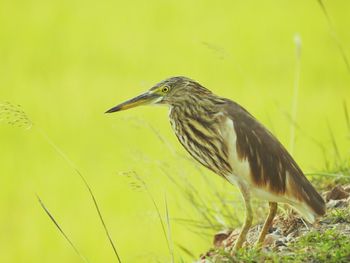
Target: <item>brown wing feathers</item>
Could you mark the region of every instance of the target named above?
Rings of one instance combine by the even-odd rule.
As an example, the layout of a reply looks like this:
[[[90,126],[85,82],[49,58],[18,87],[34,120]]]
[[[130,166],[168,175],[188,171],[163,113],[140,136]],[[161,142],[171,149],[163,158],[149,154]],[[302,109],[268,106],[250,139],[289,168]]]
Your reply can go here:
[[[238,157],[242,159],[248,159],[250,165],[253,182],[259,187],[265,187],[276,194],[285,195],[291,195],[295,198],[306,203],[316,214],[321,215],[325,214],[325,205],[324,201],[304,175],[298,165],[284,147],[270,132],[242,107],[234,102],[228,100],[226,109],[233,121],[237,139],[237,149]]]

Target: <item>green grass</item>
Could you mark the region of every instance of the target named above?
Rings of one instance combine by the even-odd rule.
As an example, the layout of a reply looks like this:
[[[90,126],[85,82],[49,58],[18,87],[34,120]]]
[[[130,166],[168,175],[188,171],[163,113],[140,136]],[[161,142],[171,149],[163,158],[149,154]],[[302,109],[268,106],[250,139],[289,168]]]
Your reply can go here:
[[[280,259],[286,262],[321,262],[342,263],[349,262],[350,258],[350,239],[349,235],[342,234],[335,230],[329,229],[322,233],[316,231],[309,233],[293,244],[291,248],[293,251],[293,255],[289,256],[281,257]]]
[[[349,223],[350,225],[350,213],[349,209],[332,209],[326,216],[326,220],[328,220],[332,223],[334,224],[339,223]]]
[[[340,230],[334,229],[328,229],[324,231],[311,231],[288,245],[287,252],[261,252],[254,248],[243,248],[233,255],[221,249],[215,251],[216,255],[215,257],[208,257],[207,262],[219,263],[224,262],[236,263],[237,262],[271,262],[275,263],[282,262],[294,262],[298,263],[307,262],[315,262],[324,263],[328,262],[335,263],[342,263],[349,262],[350,258],[350,236]],[[333,215],[335,223],[339,218],[339,214]],[[347,217],[348,219],[350,214],[347,210]]]

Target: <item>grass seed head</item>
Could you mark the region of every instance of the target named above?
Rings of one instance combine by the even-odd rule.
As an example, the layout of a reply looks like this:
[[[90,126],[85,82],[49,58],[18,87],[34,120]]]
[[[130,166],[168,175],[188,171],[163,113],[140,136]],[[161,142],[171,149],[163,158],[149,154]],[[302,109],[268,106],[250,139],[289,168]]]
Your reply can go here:
[[[0,123],[2,123],[10,125],[15,127],[22,128],[27,130],[31,128],[32,128],[33,124],[32,122],[20,105],[16,105],[9,102],[0,102]]]

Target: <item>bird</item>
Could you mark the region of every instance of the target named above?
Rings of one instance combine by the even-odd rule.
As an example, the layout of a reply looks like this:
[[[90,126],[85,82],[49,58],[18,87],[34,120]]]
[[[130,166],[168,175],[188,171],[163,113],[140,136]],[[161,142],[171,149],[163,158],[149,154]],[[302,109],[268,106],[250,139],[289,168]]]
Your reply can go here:
[[[167,105],[169,109],[169,117],[171,126],[179,141],[191,156],[201,164],[230,183],[236,185],[240,190],[245,206],[245,216],[244,223],[232,249],[236,251],[242,248],[253,220],[253,211],[250,198],[254,197],[269,202],[269,211],[256,242],[256,246],[261,248],[265,238],[272,224],[278,208],[278,203],[288,204],[310,223],[314,223],[317,217],[324,215],[326,211],[325,203],[323,199],[306,177],[300,167],[286,149],[272,133],[242,106],[231,100],[217,95],[197,82],[187,77],[179,76],[168,78],[153,86],[149,90],[110,109],[105,113],[112,113],[143,105]]]

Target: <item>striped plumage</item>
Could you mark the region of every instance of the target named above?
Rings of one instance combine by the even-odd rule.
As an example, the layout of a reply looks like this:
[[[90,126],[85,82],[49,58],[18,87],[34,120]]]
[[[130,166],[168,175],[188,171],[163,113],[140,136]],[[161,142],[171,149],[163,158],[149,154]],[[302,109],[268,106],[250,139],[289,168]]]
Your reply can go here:
[[[307,179],[295,161],[279,141],[245,109],[231,100],[217,96],[196,82],[185,77],[175,77],[166,80],[156,85],[147,92],[108,111],[112,112],[131,107],[141,103],[165,104],[170,106],[169,116],[172,128],[180,142],[189,153],[199,162],[231,183],[237,184],[241,191],[245,202],[247,211],[245,224],[234,248],[238,248],[242,245],[252,220],[252,215],[250,201],[251,194],[270,202],[270,214],[266,221],[258,242],[262,242],[277,210],[277,202],[287,203],[293,207],[305,217],[309,222],[313,222],[316,216],[325,214],[325,204],[322,198]]]
[[[208,112],[204,115],[197,112],[202,108],[197,104],[190,105],[185,108],[180,106],[172,106],[169,115],[171,125],[180,142],[193,157],[202,164],[214,172],[224,177],[228,174],[232,172],[232,168],[228,160],[229,156],[229,152],[228,147],[223,137],[217,135],[220,135],[222,116],[219,112]]]

